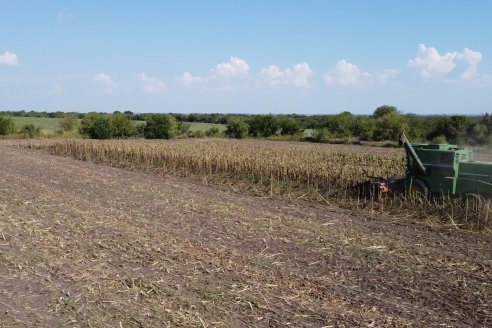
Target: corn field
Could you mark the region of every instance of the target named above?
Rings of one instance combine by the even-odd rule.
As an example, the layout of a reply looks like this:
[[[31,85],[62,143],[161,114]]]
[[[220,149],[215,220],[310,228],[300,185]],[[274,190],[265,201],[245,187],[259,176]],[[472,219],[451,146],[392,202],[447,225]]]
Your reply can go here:
[[[425,200],[399,196],[386,196],[373,193],[362,197],[353,189],[375,177],[385,178],[405,175],[405,159],[402,149],[352,146],[344,145],[325,145],[251,140],[245,141],[214,139],[187,139],[167,141],[129,140],[112,140],[106,141],[69,139],[67,140],[46,140],[30,141],[27,147],[44,150],[56,155],[68,156],[81,160],[152,172],[213,180],[219,178],[228,182],[248,183],[258,186],[262,186],[271,194],[310,195],[329,204],[333,201],[349,209],[369,209],[374,212],[395,214],[423,218],[438,218],[454,225],[471,225],[483,227],[490,225],[489,210],[485,215],[465,208],[460,200],[447,197]]]
[[[162,172],[180,173],[186,175],[228,174],[238,178],[248,178],[269,183],[289,182],[326,191],[351,186],[364,181],[371,177],[386,177],[404,174],[405,163],[402,155],[394,151],[389,153],[351,152],[321,145],[283,145],[278,143],[251,141],[241,142],[225,140],[180,140],[167,142],[159,141],[125,141],[63,140],[61,141],[44,141],[31,143],[31,147],[45,149],[53,154],[73,157],[82,160],[109,164],[120,167],[141,168]]]

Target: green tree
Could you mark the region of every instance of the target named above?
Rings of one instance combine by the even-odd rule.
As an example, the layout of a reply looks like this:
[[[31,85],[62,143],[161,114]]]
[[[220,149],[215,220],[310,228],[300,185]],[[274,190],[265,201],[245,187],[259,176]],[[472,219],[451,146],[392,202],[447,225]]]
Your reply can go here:
[[[62,131],[66,131],[67,132],[72,131],[75,127],[77,123],[77,117],[75,114],[71,113],[65,113],[59,121],[59,126]]]
[[[255,115],[248,121],[249,129],[249,134],[254,137],[269,137],[276,134],[280,130],[280,125],[277,118],[272,115]]]
[[[351,135],[351,126],[354,120],[353,116],[350,112],[346,111],[339,114],[327,116],[322,126],[327,129],[330,133],[330,134],[336,138],[349,138]]]
[[[396,107],[390,106],[381,106],[374,112],[375,122],[375,128],[373,138],[376,141],[387,141],[385,140],[393,141],[397,140],[399,134],[403,131],[408,131],[408,126],[406,122],[406,118],[397,111]]]
[[[170,139],[176,136],[178,132],[178,125],[176,120],[174,116],[170,115],[153,114],[148,116],[146,120],[146,124],[144,130],[144,137],[148,139]]]
[[[81,134],[93,139],[110,139],[112,136],[112,129],[111,122],[110,118],[106,115],[99,114],[95,113],[89,113],[82,119],[81,124],[79,131]]]
[[[299,123],[295,118],[289,117],[282,117],[279,121],[280,134],[283,135],[295,135],[299,133],[301,131]]]
[[[119,113],[111,115],[110,119],[112,132],[112,137],[119,138],[126,138],[136,136],[138,131],[134,123],[130,120],[128,115]]]
[[[381,118],[389,114],[399,114],[397,107],[388,105],[384,105],[377,108],[376,109],[373,114],[374,118]]]
[[[490,124],[490,119],[487,113],[484,117],[469,125],[466,131],[466,142],[472,145],[480,146],[482,145],[489,144],[492,140],[492,130],[491,132],[492,127]]]
[[[445,137],[447,141],[453,144],[464,144],[466,140],[466,132],[468,128],[472,123],[472,119],[465,116],[457,115],[449,117],[448,116],[440,117],[437,123],[436,127],[427,137],[428,140],[432,140],[437,136],[441,135]]]
[[[92,129],[90,137],[94,139],[111,139],[112,137],[112,127],[110,118],[107,116],[102,116],[101,114],[101,116],[97,118],[94,122],[93,129]]]
[[[235,117],[231,117],[229,118],[228,118],[225,132],[224,132],[226,136],[231,137],[229,138],[244,139],[248,135],[249,129],[249,125],[240,119]]]
[[[368,117],[360,116],[355,118],[351,127],[351,134],[356,137],[360,140],[367,141],[373,141],[374,133],[376,128],[375,119]]]
[[[82,135],[90,137],[91,130],[93,129],[94,122],[96,119],[100,114],[95,113],[91,112],[84,116],[81,121],[79,129],[79,133]]]
[[[0,135],[6,135],[11,134],[15,132],[15,126],[13,121],[11,118],[7,117],[0,116]]]

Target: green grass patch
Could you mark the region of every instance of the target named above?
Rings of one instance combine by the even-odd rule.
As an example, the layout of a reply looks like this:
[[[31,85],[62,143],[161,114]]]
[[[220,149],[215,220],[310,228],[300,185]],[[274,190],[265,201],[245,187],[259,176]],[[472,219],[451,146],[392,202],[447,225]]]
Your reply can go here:
[[[224,124],[203,123],[202,123],[203,122],[191,122],[190,132],[202,131],[204,132],[208,130],[213,127],[214,127],[218,128],[220,132],[222,132],[226,130],[226,125]]]
[[[43,133],[48,134],[53,134],[56,130],[60,129],[59,123],[61,119],[59,118],[55,118],[33,117],[10,117],[15,125],[16,129],[20,129],[24,126],[32,123],[35,127],[39,127]],[[76,128],[80,125],[80,120],[78,120]]]
[[[17,130],[28,124],[32,124],[37,127],[39,127],[44,134],[54,134],[56,130],[60,129],[59,123],[61,119],[59,118],[28,117],[10,117],[13,121]],[[219,124],[196,122],[191,122],[190,132],[202,131],[204,132],[208,130],[213,127],[218,128],[220,132],[225,131],[227,125],[223,124]],[[145,124],[145,121],[134,121],[135,125],[140,125]],[[78,129],[81,120],[78,120],[76,128],[74,130]]]

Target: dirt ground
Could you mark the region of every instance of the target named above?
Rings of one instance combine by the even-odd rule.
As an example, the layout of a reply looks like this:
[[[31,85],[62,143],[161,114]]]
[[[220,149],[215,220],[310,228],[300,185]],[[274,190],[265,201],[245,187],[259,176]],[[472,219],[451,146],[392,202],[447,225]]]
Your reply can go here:
[[[400,327],[404,326],[477,327],[492,327],[492,238],[489,232],[470,232],[407,222],[392,218],[378,218],[369,213],[352,212],[324,205],[249,195],[180,178],[129,171],[26,150],[0,143],[0,327],[285,327]]]

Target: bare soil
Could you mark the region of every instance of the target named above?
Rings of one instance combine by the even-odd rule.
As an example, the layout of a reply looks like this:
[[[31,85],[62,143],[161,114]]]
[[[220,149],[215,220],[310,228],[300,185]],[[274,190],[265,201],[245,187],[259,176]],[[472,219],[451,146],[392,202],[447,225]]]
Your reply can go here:
[[[0,327],[285,327],[399,327],[403,326],[492,327],[492,238],[489,232],[471,232],[419,224],[311,203],[250,195],[181,178],[130,171],[36,152],[0,143]]]

